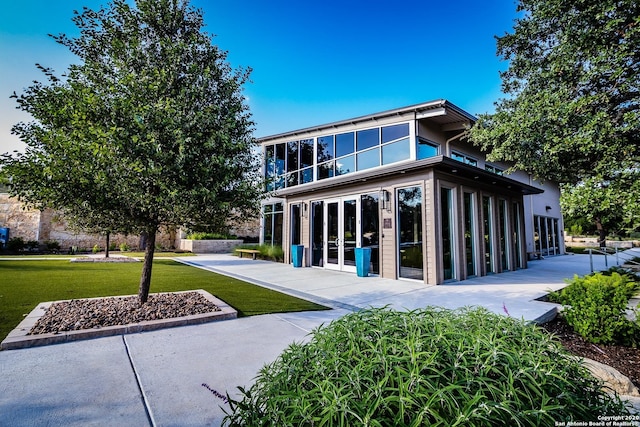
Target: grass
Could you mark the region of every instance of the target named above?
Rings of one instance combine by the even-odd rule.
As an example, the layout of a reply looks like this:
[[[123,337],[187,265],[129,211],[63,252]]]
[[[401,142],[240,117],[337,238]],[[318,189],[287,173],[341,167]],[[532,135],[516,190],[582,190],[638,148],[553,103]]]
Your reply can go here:
[[[67,260],[6,260],[0,262],[0,335],[3,339],[38,303],[48,301],[137,294],[142,263],[71,263]],[[169,259],[157,259],[154,263],[152,276],[151,293],[203,289],[218,297],[236,309],[239,317],[271,313],[322,310],[326,307],[242,281],[182,264]]]

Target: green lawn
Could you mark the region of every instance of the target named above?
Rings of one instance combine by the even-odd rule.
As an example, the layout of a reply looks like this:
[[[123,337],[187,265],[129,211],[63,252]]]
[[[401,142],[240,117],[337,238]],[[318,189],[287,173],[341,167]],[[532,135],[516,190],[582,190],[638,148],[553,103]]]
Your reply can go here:
[[[137,294],[142,263],[72,263],[67,260],[7,260],[0,262],[0,337],[4,338],[39,302],[69,299]],[[203,289],[223,300],[236,309],[239,316],[248,316],[267,313],[305,311],[327,309],[322,306],[238,280],[166,259],[156,259],[153,266],[151,293]]]

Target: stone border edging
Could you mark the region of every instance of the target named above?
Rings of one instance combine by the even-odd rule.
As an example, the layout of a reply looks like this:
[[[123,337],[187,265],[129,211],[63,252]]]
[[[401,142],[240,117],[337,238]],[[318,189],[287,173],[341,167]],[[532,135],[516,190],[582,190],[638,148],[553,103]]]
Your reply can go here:
[[[34,325],[52,304],[71,300],[65,300],[39,303],[20,323],[17,327],[10,332],[0,345],[0,350],[6,350],[33,347],[88,339],[150,331],[173,327],[200,324],[210,322],[237,318],[237,311],[223,301],[201,289],[199,290],[182,291],[175,293],[197,292],[217,306],[219,311],[179,317],[141,322],[124,325],[109,326],[101,328],[67,331],[56,334],[52,333],[33,335],[27,335]]]

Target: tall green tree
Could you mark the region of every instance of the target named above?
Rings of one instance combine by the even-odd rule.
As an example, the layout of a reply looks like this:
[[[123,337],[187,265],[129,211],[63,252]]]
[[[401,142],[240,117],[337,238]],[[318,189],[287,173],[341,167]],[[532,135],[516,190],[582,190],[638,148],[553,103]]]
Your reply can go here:
[[[594,181],[607,186],[623,175],[640,169],[640,3],[636,0],[520,0],[517,7],[520,17],[515,23],[513,31],[497,38],[497,54],[508,62],[508,69],[501,73],[503,91],[507,96],[496,103],[496,113],[481,115],[470,135],[476,144],[489,152],[489,159],[513,162],[513,168],[528,171],[536,178],[574,185],[587,183],[574,189],[593,188]],[[610,192],[613,201],[617,196]]]
[[[35,207],[60,209],[68,218],[89,228],[129,233],[146,233],[148,237],[139,290],[141,304],[148,300],[156,233],[163,224],[194,228],[234,214],[254,215],[261,196],[252,121],[242,90],[251,70],[231,67],[226,60],[226,53],[212,43],[212,36],[204,31],[202,12],[190,6],[187,0],[114,0],[101,10],[84,9],[72,18],[80,32],[78,37],[52,36],[55,41],[69,49],[79,60],[62,76],[40,65],[47,78],[45,83],[36,82],[16,97],[19,108],[31,114],[33,121],[15,125],[13,130],[27,145],[25,153],[3,154],[0,167],[9,181],[11,193]]]
[[[604,181],[598,178],[587,178],[576,185],[563,185],[560,202],[566,220],[586,220],[595,225],[601,246],[605,241],[608,231],[615,231],[619,234],[640,228],[640,174],[626,171],[622,173],[614,179],[609,181]]]

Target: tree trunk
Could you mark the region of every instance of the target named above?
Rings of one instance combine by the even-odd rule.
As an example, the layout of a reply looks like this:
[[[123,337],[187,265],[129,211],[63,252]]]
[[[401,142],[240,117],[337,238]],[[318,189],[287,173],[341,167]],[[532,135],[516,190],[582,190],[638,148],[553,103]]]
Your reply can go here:
[[[598,232],[599,236],[598,243],[599,243],[599,247],[603,248],[606,247],[606,236],[607,232],[605,228],[603,226],[599,218],[598,218],[596,219],[595,220],[596,228]]]
[[[156,229],[154,228],[148,230],[147,234],[145,254],[141,278],[140,280],[139,291],[138,295],[140,304],[143,304],[147,302],[150,288],[151,277],[154,253],[155,251]]]
[[[110,238],[110,234],[108,231],[106,234],[106,241],[105,254],[105,258],[109,258],[109,254]]]

